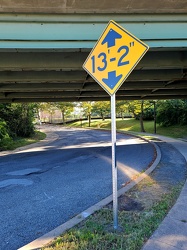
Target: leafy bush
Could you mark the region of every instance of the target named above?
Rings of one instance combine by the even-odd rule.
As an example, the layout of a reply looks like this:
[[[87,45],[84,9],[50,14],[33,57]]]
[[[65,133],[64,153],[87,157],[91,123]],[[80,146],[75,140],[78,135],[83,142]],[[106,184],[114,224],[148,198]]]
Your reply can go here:
[[[152,108],[147,108],[143,110],[143,120],[145,120],[149,121],[154,120],[154,109]],[[140,120],[141,112],[137,113],[138,114],[134,113],[134,117],[136,120]]]
[[[154,109],[150,108],[148,108],[144,110],[143,115],[143,120],[145,120],[149,121],[154,120]],[[141,113],[136,114],[138,115],[135,114],[135,119],[137,120],[141,119],[140,118]]]
[[[5,137],[5,139],[9,137],[9,135],[7,129],[6,122],[2,120],[0,120],[0,140],[3,140]]]
[[[0,119],[0,150],[5,150],[3,149],[9,148],[12,142],[12,138],[9,135],[7,127],[6,122]]]
[[[154,109],[153,108],[149,108],[145,110],[143,115],[143,119],[146,120],[154,120]]]
[[[33,106],[32,104],[1,104],[0,107],[0,117],[5,121],[7,125],[7,129],[10,136],[11,137],[28,137],[34,134],[34,128],[33,121],[34,117]]]
[[[163,126],[167,127],[173,125],[186,125],[187,123],[187,101],[185,100],[169,100],[165,101],[161,101],[159,104],[157,111],[157,122]]]

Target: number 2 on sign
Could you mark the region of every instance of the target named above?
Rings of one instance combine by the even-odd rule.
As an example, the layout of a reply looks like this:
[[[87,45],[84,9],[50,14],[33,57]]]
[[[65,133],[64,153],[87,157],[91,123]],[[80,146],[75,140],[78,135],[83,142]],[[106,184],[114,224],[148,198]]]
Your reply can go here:
[[[118,61],[117,66],[121,66],[129,64],[129,61],[124,61],[124,58],[128,55],[129,51],[129,47],[127,46],[122,46],[118,49],[117,53],[120,53],[121,51],[125,51],[124,52],[121,56]],[[107,67],[108,64],[107,57],[106,53],[102,52],[96,57],[99,59],[101,59],[101,63],[100,66],[97,67],[97,70],[102,71],[104,71]],[[92,63],[92,73],[95,73],[96,68],[95,63],[95,55],[91,57]],[[110,59],[110,61],[114,61],[115,58],[111,58],[113,59]]]

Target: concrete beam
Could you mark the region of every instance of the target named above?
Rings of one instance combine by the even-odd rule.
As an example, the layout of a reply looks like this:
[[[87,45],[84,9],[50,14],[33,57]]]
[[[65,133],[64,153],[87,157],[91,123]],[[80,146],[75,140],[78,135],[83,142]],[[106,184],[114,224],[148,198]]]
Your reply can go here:
[[[54,1],[46,0],[29,0],[31,1],[23,0],[1,0],[0,12],[27,13],[183,13],[187,10],[186,1],[184,0],[173,1],[167,0],[159,0],[155,1],[139,0],[140,1],[132,0],[118,0],[117,3],[112,0],[103,1],[97,0],[91,1],[93,0],[52,0]]]
[[[82,70],[83,71],[5,71],[0,72],[0,83],[6,83],[4,82],[11,83],[26,83],[24,82],[37,83],[39,82],[43,83],[47,82],[48,83],[55,83],[59,82],[60,83],[77,82],[81,83],[88,82],[95,82],[92,78],[91,76],[87,76],[86,72]],[[184,78],[184,74],[182,69],[167,69],[165,70],[161,69],[155,70],[157,69],[153,70],[134,70],[131,74],[127,79],[126,82],[135,81],[162,81],[179,80]]]
[[[10,99],[19,98],[55,98],[53,99],[58,98],[68,97],[73,99],[74,98],[78,98],[87,97],[91,98],[98,97],[104,97],[108,95],[104,90],[100,90],[102,91],[84,91],[80,93],[80,91],[58,91],[38,92],[40,93],[34,92],[5,92],[0,93],[0,98],[4,99],[8,98],[6,99],[12,98]],[[180,89],[173,91],[174,90],[165,89],[153,91],[149,90],[138,90],[134,89],[136,90],[120,90],[117,92],[117,96],[125,96],[123,97],[132,96],[141,96],[139,97],[147,96],[151,97],[152,96],[158,96],[156,97],[163,96],[167,96],[165,95],[172,96],[182,96],[180,97],[185,96],[187,95],[187,93],[186,89]]]
[[[166,69],[167,70],[159,69],[161,70],[154,69],[156,70],[134,70],[127,79],[127,81],[163,81],[168,81],[171,79],[175,80],[176,79],[182,79],[184,75],[183,72],[183,70],[177,69],[170,70]]]
[[[90,97],[83,97],[75,98],[70,97],[52,98],[15,98],[11,99],[11,98],[4,99],[0,98],[0,103],[24,103],[43,102],[86,102],[91,100],[93,101],[110,101],[110,95],[102,97],[97,97],[95,96],[90,99]],[[180,95],[173,96],[165,95],[167,96],[161,95],[162,96],[157,96],[151,95],[153,96],[142,96],[144,97],[138,96],[116,96],[116,100],[157,100],[176,99],[187,99],[187,95],[180,96]]]
[[[87,74],[86,72],[82,70],[83,71],[4,71],[0,72],[0,81],[1,83],[8,82],[37,82],[35,83],[42,82],[66,82],[66,83],[70,81],[79,81],[84,82],[84,81],[86,78]]]
[[[0,15],[0,28],[1,32],[0,43],[0,49],[21,50],[36,50],[40,49],[43,50],[84,49],[91,49],[100,36],[109,20],[113,19],[130,32],[148,44],[151,49],[187,47],[187,16],[184,14],[177,15],[159,14],[152,15],[148,14],[134,14],[128,15],[122,12],[121,14],[109,14],[103,15],[94,13],[94,15],[82,14],[55,15],[43,14],[15,14],[4,14]]]
[[[46,70],[44,71],[51,70],[82,70],[82,66],[88,55],[88,52],[28,52],[0,52],[0,71],[5,70],[3,71],[13,70],[17,71],[18,70],[34,70],[39,71]],[[151,51],[147,53],[136,67],[135,70],[144,69],[154,69],[158,68],[167,69],[179,69],[185,67],[187,64],[187,51]]]
[[[0,83],[0,91],[3,92],[36,92],[57,91],[89,91],[101,91],[102,89],[100,85],[95,82],[85,83],[86,84],[80,83],[73,83],[75,82],[69,83],[28,83],[24,82],[26,83]],[[124,82],[124,83],[120,88],[120,90],[136,90],[136,91],[140,90],[144,90],[165,89],[163,90],[169,89],[173,91],[174,93],[176,92],[172,90],[179,90],[181,89],[186,90],[187,88],[187,80],[185,81],[179,81],[173,82],[169,84],[166,82],[160,81],[130,82]]]

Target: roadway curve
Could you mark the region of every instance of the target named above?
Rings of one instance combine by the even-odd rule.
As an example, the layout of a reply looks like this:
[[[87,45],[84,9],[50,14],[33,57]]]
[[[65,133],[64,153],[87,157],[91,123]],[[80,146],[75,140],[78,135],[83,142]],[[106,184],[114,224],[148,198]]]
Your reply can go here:
[[[58,138],[52,142],[46,144],[42,146],[32,146],[28,149],[14,152],[6,155],[1,154],[0,171],[0,225],[0,249],[7,250],[14,250],[28,243],[53,229],[112,193],[111,160],[111,139],[110,132],[104,131],[97,131],[81,129],[65,128],[58,126],[48,126],[47,130],[56,134]],[[118,183],[118,189],[127,182],[134,176],[147,168],[154,158],[154,147],[149,143],[139,138],[129,135],[117,134],[117,147]]]

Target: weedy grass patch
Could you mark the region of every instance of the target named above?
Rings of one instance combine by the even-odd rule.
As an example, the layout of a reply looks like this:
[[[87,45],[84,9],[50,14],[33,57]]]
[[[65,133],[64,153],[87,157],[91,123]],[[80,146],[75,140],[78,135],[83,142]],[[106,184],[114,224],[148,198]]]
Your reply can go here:
[[[13,140],[11,140],[11,144],[8,140],[7,143],[2,150],[13,150],[19,147],[22,147],[30,144],[35,143],[46,138],[46,134],[42,132],[38,131],[36,131],[34,135],[28,138],[19,138],[19,137]]]
[[[113,250],[139,250],[159,225],[175,202],[183,185],[181,184],[175,187],[166,194],[161,195],[158,193],[159,198],[156,202],[152,203],[144,209],[127,211],[123,210],[118,212],[120,230],[114,230],[112,225],[113,217],[113,211],[110,205],[107,206],[92,215],[77,226],[66,232],[49,245],[42,250],[50,250]],[[137,186],[124,195],[131,197],[134,196],[138,197],[142,189],[142,187]],[[148,180],[144,180],[143,187],[147,187],[149,190],[150,184],[150,179],[148,176]],[[147,194],[147,198],[151,198],[149,191]]]

